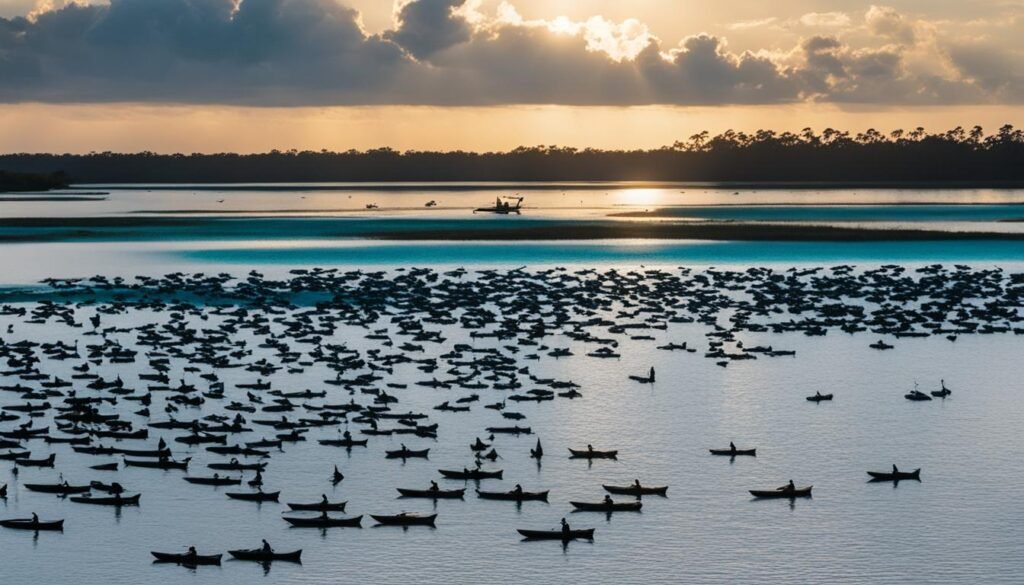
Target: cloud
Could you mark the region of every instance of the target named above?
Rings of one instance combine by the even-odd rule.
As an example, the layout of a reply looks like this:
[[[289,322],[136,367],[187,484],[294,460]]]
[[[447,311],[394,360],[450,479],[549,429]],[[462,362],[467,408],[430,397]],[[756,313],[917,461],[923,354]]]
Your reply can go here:
[[[384,38],[393,41],[405,49],[410,54],[419,59],[425,59],[439,51],[469,40],[472,32],[470,25],[464,18],[453,18],[453,12],[464,5],[464,0],[409,0],[404,3],[397,12],[398,28],[385,32]]]
[[[850,25],[851,21],[850,17],[846,13],[840,12],[829,12],[825,13],[813,12],[802,15],[799,20],[801,24],[811,27],[845,27]]]
[[[909,45],[914,43],[916,37],[913,25],[909,20],[893,8],[884,6],[871,5],[866,13],[865,18],[868,29],[876,35],[887,37],[900,43]]]
[[[871,6],[862,25],[853,26],[844,13],[810,13],[799,19],[804,26],[830,27],[829,34],[810,36],[791,49],[733,52],[722,35],[696,33],[674,45],[654,36],[645,24],[635,19],[616,21],[605,18],[526,20],[506,1],[487,14],[480,0],[406,0],[397,6],[393,28],[374,35],[361,28],[359,14],[336,0],[110,0],[108,5],[55,1],[53,6],[30,17],[0,18],[0,101],[205,103],[270,106],[384,104],[453,105],[546,104],[585,105],[694,104],[763,104],[817,101],[899,104],[1020,101],[1020,70],[1006,67],[1020,62],[1018,54],[990,52],[961,43],[949,48],[929,36],[929,43],[918,42],[923,25],[887,7]],[[927,58],[950,63],[941,74],[916,71],[908,62]],[[781,24],[772,18],[729,26],[730,30]],[[868,31],[874,44],[853,45]]]

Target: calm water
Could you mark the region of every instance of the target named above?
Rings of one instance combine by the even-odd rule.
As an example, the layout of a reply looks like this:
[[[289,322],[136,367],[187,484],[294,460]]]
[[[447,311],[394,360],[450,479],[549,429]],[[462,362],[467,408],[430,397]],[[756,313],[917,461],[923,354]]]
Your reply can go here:
[[[67,518],[64,534],[0,532],[5,583],[69,582],[88,584],[183,583],[637,583],[1020,583],[1019,553],[1024,547],[1024,510],[1019,503],[1023,473],[1016,460],[1023,450],[1020,339],[1010,334],[898,340],[896,351],[878,352],[866,347],[877,337],[831,332],[825,337],[744,333],[744,342],[797,350],[796,357],[734,362],[724,369],[698,354],[654,350],[669,341],[706,345],[700,325],[671,324],[652,341],[625,341],[619,361],[585,358],[586,348],[563,336],[547,340],[551,346],[570,347],[577,356],[524,363],[535,375],[579,382],[584,398],[515,406],[543,441],[547,455],[539,468],[527,455],[537,437],[497,437],[505,481],[482,483],[483,489],[551,489],[550,503],[513,504],[475,499],[437,503],[437,529],[378,528],[315,530],[288,529],[279,516],[285,505],[230,501],[218,489],[187,485],[180,471],[129,469],[113,473],[86,469],[108,459],[74,455],[68,446],[31,443],[34,456],[57,453],[58,470],[23,470],[16,479],[0,461],[0,484],[9,483],[11,494],[0,506],[0,517]],[[342,240],[289,236],[268,241],[244,219],[236,237],[222,239],[185,232],[170,238],[155,232],[2,245],[0,283],[26,286],[48,276],[164,274],[171,271],[285,274],[292,266],[320,266],[394,269],[401,266],[536,267],[766,265],[961,263],[1024,269],[1024,245],[1009,241],[845,244],[796,244],[717,242],[458,243],[374,242],[351,236]],[[282,490],[281,502],[313,501],[323,492],[357,514],[436,510],[428,501],[394,499],[396,487],[425,487],[438,468],[460,468],[472,462],[468,446],[484,427],[505,422],[481,405],[498,400],[498,392],[484,389],[470,414],[435,413],[432,406],[468,393],[411,386],[394,392],[402,401],[397,409],[427,412],[441,425],[439,440],[407,438],[409,448],[431,448],[430,460],[385,461],[383,450],[397,448],[400,438],[373,437],[368,448],[347,452],[315,444],[336,430],[311,430],[309,442],[286,446],[264,474],[267,491]],[[139,210],[203,208],[219,199],[245,198],[236,208],[276,210],[296,192],[161,191],[136,198],[143,190],[116,191],[104,202],[21,203],[0,209],[5,217],[126,215]],[[646,498],[641,514],[571,514],[572,524],[598,528],[594,543],[521,543],[514,529],[552,527],[570,511],[569,500],[600,500],[602,483],[626,483],[637,477],[645,483],[670,485],[669,498]],[[149,564],[149,552],[195,544],[201,552],[254,547],[265,537],[279,550],[303,548],[303,566],[275,565],[266,575],[258,565],[237,562],[196,570]],[[1015,205],[922,210],[924,220],[906,216],[905,200],[934,201],[940,192],[850,193],[843,203],[876,203],[881,216],[866,219],[861,206],[849,220],[986,222],[1014,217]],[[116,480],[143,496],[141,508],[110,509],[82,506],[24,489],[22,483],[55,481],[59,470],[73,483]],[[54,325],[30,325],[11,317],[0,317],[4,340],[71,341],[76,332]],[[274,388],[328,390],[327,402],[348,401],[348,393],[321,383],[334,373],[316,366],[299,375],[275,374]],[[475,204],[493,191],[357,192],[352,199],[402,197]],[[789,479],[814,486],[813,500],[752,502],[746,490],[780,485]],[[866,469],[886,469],[896,462],[902,469],[922,468],[922,483],[866,484]],[[620,450],[619,461],[569,461],[565,448],[587,445]],[[937,389],[941,377],[955,393],[948,400],[913,404],[902,397],[918,381],[924,391]],[[1020,204],[1024,194],[997,192],[956,192],[957,202]],[[460,342],[497,347],[495,340],[470,340],[465,331],[450,327],[445,345],[427,344],[427,356],[437,356]],[[167,322],[167,314],[134,312],[104,317],[106,326]],[[729,461],[706,453],[729,442],[758,449],[758,457]],[[104,365],[97,373],[121,377],[136,389],[142,364]],[[309,209],[334,208],[346,192],[309,191]],[[813,193],[751,193],[758,203],[801,203]],[[365,329],[342,328],[331,341],[366,350]],[[722,211],[706,207],[715,219],[770,220],[753,208]],[[792,208],[797,220],[841,221],[837,210]],[[230,398],[245,395],[232,387],[257,377],[239,370],[222,370]],[[411,383],[428,377],[406,363],[388,381]],[[654,365],[660,380],[648,388],[625,379]],[[192,455],[195,474],[212,458],[203,449],[176,450],[176,458]],[[817,391],[836,393],[835,402],[814,405],[803,398]],[[68,379],[75,360],[51,366],[45,372]],[[222,411],[215,404],[181,412],[181,419]],[[327,479],[335,463],[347,478],[333,489]],[[708,194],[703,205],[727,202],[733,192]],[[641,208],[679,202],[632,199]],[[3,392],[0,404],[20,402],[16,394]],[[188,377],[176,362],[170,379]],[[261,426],[243,441],[271,434]],[[612,188],[611,201],[626,195]]]

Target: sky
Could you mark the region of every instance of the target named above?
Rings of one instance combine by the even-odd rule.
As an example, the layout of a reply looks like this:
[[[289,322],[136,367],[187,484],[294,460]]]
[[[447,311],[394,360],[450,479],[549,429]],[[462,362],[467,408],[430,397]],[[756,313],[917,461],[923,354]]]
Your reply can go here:
[[[202,152],[370,148],[496,150],[539,144],[608,148],[645,148],[668,144],[700,131],[833,128],[852,130],[924,127],[933,130],[980,124],[993,131],[1004,122],[1024,127],[1024,0],[889,0],[884,4],[837,0],[385,0],[0,0],[0,152],[66,152],[111,151]]]

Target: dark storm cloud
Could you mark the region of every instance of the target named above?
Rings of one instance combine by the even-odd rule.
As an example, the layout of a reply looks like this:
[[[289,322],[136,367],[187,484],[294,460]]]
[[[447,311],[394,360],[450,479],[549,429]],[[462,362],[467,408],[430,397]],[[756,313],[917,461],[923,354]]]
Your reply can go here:
[[[915,39],[913,24],[894,10],[871,7],[864,24],[875,34],[894,40],[892,46],[854,49],[835,37],[811,37],[790,55],[730,52],[723,39],[709,34],[692,35],[673,48],[652,37],[640,37],[638,50],[616,59],[592,45],[595,37],[607,45],[609,36],[554,33],[542,23],[491,21],[484,26],[472,25],[457,11],[466,0],[413,0],[400,7],[395,28],[375,36],[362,31],[357,13],[334,0],[113,0],[107,5],[69,5],[28,18],[0,19],[0,101],[86,102],[123,101],[271,105],[429,104],[438,105],[553,104],[585,105],[781,103],[806,100],[877,103],[947,103],[1019,98],[1020,82],[1000,76],[998,63],[963,48],[950,56],[966,79],[956,80],[919,76],[908,71],[903,53]]]

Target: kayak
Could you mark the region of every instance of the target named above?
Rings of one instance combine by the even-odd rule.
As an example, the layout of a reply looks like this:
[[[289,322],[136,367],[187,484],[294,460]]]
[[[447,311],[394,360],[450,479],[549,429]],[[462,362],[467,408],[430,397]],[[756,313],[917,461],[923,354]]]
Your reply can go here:
[[[334,439],[325,439],[323,440],[319,440],[319,444],[327,446],[343,447],[347,448],[357,446],[367,446],[369,440],[356,440]]]
[[[570,504],[579,511],[613,512],[618,511],[640,511],[642,507],[642,502],[620,502],[604,503],[606,502],[593,503],[570,501]]]
[[[284,553],[274,552],[267,552],[262,549],[250,549],[248,550],[229,550],[228,552],[233,558],[245,561],[268,562],[276,561],[301,563],[301,549],[296,551]]]
[[[813,486],[808,486],[791,490],[781,488],[773,490],[750,490],[751,495],[757,498],[769,499],[773,498],[777,499],[780,498],[791,499],[801,497],[811,497],[811,491]]]
[[[402,497],[411,498],[440,499],[461,499],[464,497],[465,489],[447,490],[432,490],[428,489],[424,490],[397,488]]]
[[[657,487],[642,486],[638,487],[634,485],[623,486],[601,485],[609,493],[620,495],[631,495],[635,496],[652,495],[666,496],[667,492],[668,486],[655,486]]]
[[[429,449],[419,450],[407,450],[400,450],[386,451],[386,458],[392,459],[399,458],[405,459],[406,458],[428,458]]]
[[[187,470],[191,458],[187,458],[179,462],[170,460],[160,460],[154,461],[125,459],[124,464],[128,467],[134,467],[169,470],[170,469],[176,469]]]
[[[110,506],[138,506],[140,500],[141,494],[137,494],[129,497],[102,497],[80,496],[73,496],[69,499],[75,503]]]
[[[0,520],[0,526],[11,529],[29,530],[38,531],[63,531],[64,520],[53,521],[49,522],[39,521],[35,521],[31,519],[12,519],[8,520]]]
[[[437,514],[427,515],[423,515],[412,513],[402,513],[397,515],[369,515],[381,525],[389,525],[406,526],[417,525],[434,526]]]
[[[336,527],[361,527],[362,515],[350,518],[339,518],[331,517],[325,518],[318,516],[302,518],[292,517],[283,517],[284,520],[296,527],[315,527],[319,528]]]
[[[478,497],[482,499],[510,501],[547,501],[548,497],[549,491],[535,492],[528,492],[524,491],[520,492],[513,491],[505,492],[491,492],[476,490]]]
[[[30,467],[54,467],[55,458],[55,454],[51,454],[47,458],[34,460],[32,459],[15,459],[15,466]]]
[[[90,466],[90,469],[104,471],[118,471],[118,463],[114,462],[114,463],[103,464],[92,466]]]
[[[579,539],[586,540],[593,540],[595,529],[570,530],[566,532],[559,530],[534,530],[516,529],[524,538],[534,540],[556,540],[566,542]]]
[[[872,477],[872,481],[880,482],[885,481],[915,480],[920,481],[920,467],[912,472],[898,472],[894,473],[890,472],[876,472],[868,471],[867,473]]]
[[[210,555],[197,555],[151,552],[158,563],[174,563],[187,566],[210,565],[221,565],[222,554]]]
[[[318,511],[316,512],[331,511],[344,512],[347,502],[344,501],[335,503],[329,502],[325,503],[321,502],[310,504],[288,503],[289,508],[294,511]]]
[[[712,455],[723,456],[728,456],[732,457],[737,456],[756,456],[756,449],[741,450],[721,449],[711,449],[709,450]]]
[[[617,450],[606,451],[588,450],[575,450],[570,448],[571,458],[602,459],[617,459]]]
[[[503,470],[491,471],[487,471],[475,469],[471,470],[446,470],[442,469],[438,472],[446,478],[452,479],[465,480],[498,479],[502,479],[503,474]]]
[[[810,396],[806,397],[806,400],[815,402],[826,401],[831,401],[833,398],[833,394],[829,394]]]
[[[183,479],[193,484],[204,485],[222,486],[233,485],[240,485],[241,481],[241,478],[218,477],[219,478],[209,477],[184,477]]]
[[[229,498],[244,501],[267,502],[277,502],[281,491],[276,492],[251,492],[241,493],[227,492],[226,494]]]
[[[82,494],[90,491],[90,486],[86,485],[79,486],[59,484],[24,484],[27,490],[43,493],[66,495],[75,494]]]

